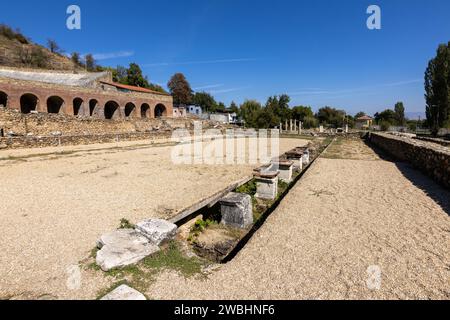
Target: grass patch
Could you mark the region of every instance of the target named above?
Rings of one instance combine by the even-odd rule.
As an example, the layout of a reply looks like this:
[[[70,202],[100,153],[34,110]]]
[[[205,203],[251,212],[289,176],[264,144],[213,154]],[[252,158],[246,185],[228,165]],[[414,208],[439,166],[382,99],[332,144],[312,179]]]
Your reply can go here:
[[[165,269],[169,269],[174,270],[179,272],[186,277],[190,277],[196,274],[200,274],[203,265],[201,261],[197,258],[193,257],[193,258],[186,257],[181,251],[178,242],[173,241],[168,244],[166,249],[159,252],[151,257],[144,259],[143,264],[146,268],[150,268],[157,272]]]
[[[239,193],[247,194],[253,197],[256,194],[257,190],[256,181],[254,180],[252,180],[241,186],[236,189],[236,192]]]

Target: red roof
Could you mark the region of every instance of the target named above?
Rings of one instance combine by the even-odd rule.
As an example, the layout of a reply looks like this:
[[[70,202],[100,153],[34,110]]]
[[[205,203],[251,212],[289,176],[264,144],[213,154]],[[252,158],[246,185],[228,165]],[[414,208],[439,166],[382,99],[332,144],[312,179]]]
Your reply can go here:
[[[138,92],[148,93],[164,95],[168,95],[170,94],[163,93],[145,88],[134,86],[126,85],[114,82],[99,81],[101,82],[101,83],[113,86],[117,88]]]
[[[360,117],[356,120],[361,121],[370,121],[374,119],[368,116],[363,116],[361,117]]]

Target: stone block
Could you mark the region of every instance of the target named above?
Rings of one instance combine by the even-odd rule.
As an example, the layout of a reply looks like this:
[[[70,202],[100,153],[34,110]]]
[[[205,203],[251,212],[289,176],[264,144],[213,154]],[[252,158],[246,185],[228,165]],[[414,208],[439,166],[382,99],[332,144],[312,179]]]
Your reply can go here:
[[[143,234],[151,243],[158,246],[165,242],[167,242],[174,238],[176,235],[178,227],[174,224],[165,220],[159,219],[149,219],[136,224],[136,230]]]
[[[254,175],[256,183],[257,189],[255,196],[256,198],[266,200],[272,200],[276,199],[278,192],[278,178],[279,172],[261,172]]]
[[[221,208],[222,219],[221,223],[225,225],[237,228],[247,228],[253,224],[253,212],[251,196],[246,194],[236,193],[230,193],[219,201]]]
[[[101,250],[97,252],[96,261],[103,271],[108,271],[112,269],[123,267],[137,263],[146,257],[151,255],[159,251],[159,247],[150,243],[149,240],[140,233],[132,229],[120,229],[102,236],[98,241],[97,246]]]
[[[101,300],[110,300],[127,301],[125,300],[138,301],[147,300],[145,296],[143,294],[136,290],[126,285],[122,285],[117,288],[108,294],[104,296]]]
[[[292,182],[293,174],[293,170],[294,164],[292,161],[286,160],[281,160],[281,159],[273,162],[270,171],[278,170],[279,174],[279,179],[287,183],[288,183]]]

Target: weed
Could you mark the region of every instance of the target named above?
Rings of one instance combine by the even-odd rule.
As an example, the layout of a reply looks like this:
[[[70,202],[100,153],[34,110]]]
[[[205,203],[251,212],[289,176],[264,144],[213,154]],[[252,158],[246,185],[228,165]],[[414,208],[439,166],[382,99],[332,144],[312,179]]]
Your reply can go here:
[[[120,222],[119,230],[120,229],[134,229],[135,227],[135,225],[129,222],[130,221],[124,218],[122,218]]]

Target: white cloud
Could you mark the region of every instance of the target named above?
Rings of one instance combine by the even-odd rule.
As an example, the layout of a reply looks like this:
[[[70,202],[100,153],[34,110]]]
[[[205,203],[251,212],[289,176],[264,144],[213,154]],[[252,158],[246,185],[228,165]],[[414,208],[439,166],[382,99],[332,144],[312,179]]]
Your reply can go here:
[[[228,93],[232,92],[239,91],[249,88],[249,86],[244,86],[246,87],[239,87],[227,89],[214,90],[210,91],[211,94],[215,94]]]
[[[93,54],[94,59],[99,61],[104,60],[114,59],[118,58],[129,57],[134,56],[135,53],[132,51],[117,51],[119,52],[101,53]]]
[[[208,60],[192,61],[178,62],[172,62],[170,63],[166,62],[147,64],[144,65],[144,67],[154,67],[167,66],[188,65],[210,64],[230,63],[245,62],[255,61],[257,59],[247,58],[239,58],[235,59],[230,59]]]
[[[222,84],[214,84],[212,85],[206,85],[193,88],[194,91],[210,89],[213,89],[225,86]]]

